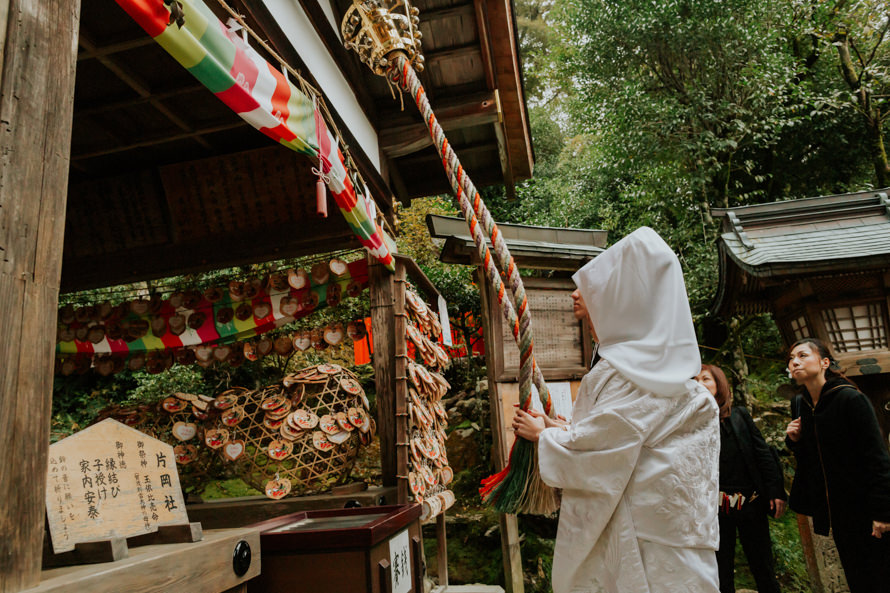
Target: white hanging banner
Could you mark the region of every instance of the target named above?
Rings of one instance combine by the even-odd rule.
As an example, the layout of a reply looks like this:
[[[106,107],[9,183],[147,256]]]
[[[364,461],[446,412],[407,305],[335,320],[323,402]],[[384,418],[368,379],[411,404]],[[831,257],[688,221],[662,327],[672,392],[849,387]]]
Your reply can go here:
[[[447,309],[447,304],[443,296],[439,294],[438,299],[438,309],[440,324],[442,328],[443,336],[443,342],[446,346],[453,347],[453,343],[449,317]],[[469,353],[469,343],[467,346]]]

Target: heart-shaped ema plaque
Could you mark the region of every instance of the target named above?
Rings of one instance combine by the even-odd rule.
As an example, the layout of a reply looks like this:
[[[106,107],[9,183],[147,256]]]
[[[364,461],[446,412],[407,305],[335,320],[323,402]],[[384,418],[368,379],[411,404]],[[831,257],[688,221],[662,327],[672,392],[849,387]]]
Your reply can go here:
[[[145,314],[149,311],[150,301],[146,299],[137,299],[130,302],[130,308],[133,313],[140,316]]]
[[[305,331],[301,331],[294,336],[293,343],[294,347],[300,351],[304,351],[311,347],[312,343],[311,337],[309,332]]]
[[[344,261],[338,258],[333,258],[329,263],[329,268],[331,272],[338,278],[343,276],[348,270],[348,264]]]
[[[254,305],[253,310],[254,316],[258,319],[262,319],[270,315],[272,311],[272,307],[270,303],[264,301],[258,303]]]
[[[266,337],[259,339],[257,343],[257,350],[260,356],[264,356],[268,355],[273,350],[274,346],[272,340]]]
[[[264,489],[266,496],[274,500],[278,500],[286,496],[291,490],[292,485],[290,480],[286,478],[278,478],[278,479],[267,482]]]
[[[354,341],[363,339],[366,335],[366,330],[365,325],[363,321],[355,321],[349,323],[346,328],[348,337]]]
[[[173,424],[172,433],[174,437],[183,442],[192,439],[197,433],[197,426],[193,423],[187,423],[180,421]]]
[[[344,333],[344,327],[340,324],[335,324],[326,327],[324,330],[324,340],[333,347],[342,341]]]
[[[221,345],[216,347],[213,351],[213,356],[216,360],[220,361],[224,361],[228,358],[232,351],[231,346],[227,345]]]
[[[213,357],[214,347],[207,345],[201,345],[194,348],[196,359],[201,362],[206,362],[210,361]]]
[[[292,270],[288,270],[288,284],[295,289],[299,290],[307,286],[309,277],[305,270],[302,269]]]
[[[223,456],[230,461],[235,462],[244,452],[245,444],[242,439],[236,439],[225,444],[222,450],[223,452]]]
[[[279,305],[279,310],[283,316],[294,317],[300,308],[300,304],[298,298],[287,296],[281,298]]]

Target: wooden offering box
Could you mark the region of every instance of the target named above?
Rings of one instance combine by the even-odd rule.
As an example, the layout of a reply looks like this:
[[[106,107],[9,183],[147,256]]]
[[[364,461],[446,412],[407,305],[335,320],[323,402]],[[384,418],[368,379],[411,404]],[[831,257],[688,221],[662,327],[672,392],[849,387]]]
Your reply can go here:
[[[422,557],[420,523],[421,506],[417,504],[298,512],[252,525],[260,531],[263,560],[261,574],[248,583],[248,593],[260,593],[265,591],[320,593],[419,593],[422,589]]]

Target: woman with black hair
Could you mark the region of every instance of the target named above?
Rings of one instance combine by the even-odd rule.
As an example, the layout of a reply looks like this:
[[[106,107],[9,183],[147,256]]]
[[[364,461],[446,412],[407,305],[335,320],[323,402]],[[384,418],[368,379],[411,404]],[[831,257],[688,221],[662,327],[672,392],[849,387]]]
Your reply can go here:
[[[796,457],[797,467],[791,491],[790,507],[797,512],[812,517],[814,530],[817,534],[833,536],[851,593],[876,593],[890,591],[890,536],[882,537],[890,528],[890,457],[870,401],[837,368],[837,364],[827,346],[815,338],[797,341],[791,348],[788,365],[789,374],[804,389],[792,399],[792,419],[786,430],[786,444]]]
[[[734,568],[736,533],[741,543],[759,593],[777,593],[781,590],[776,577],[767,515],[778,518],[784,513],[786,496],[780,465],[745,407],[732,407],[731,389],[723,371],[714,365],[703,364],[697,379],[714,396],[720,411],[720,458],[719,465],[720,506],[719,510],[720,546],[716,553],[721,593],[735,593]]]

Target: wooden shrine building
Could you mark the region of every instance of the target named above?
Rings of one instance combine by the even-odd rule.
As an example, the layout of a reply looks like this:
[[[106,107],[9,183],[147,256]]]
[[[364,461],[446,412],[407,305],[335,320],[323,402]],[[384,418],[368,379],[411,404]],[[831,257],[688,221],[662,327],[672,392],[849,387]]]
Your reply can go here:
[[[846,374],[852,376],[874,403],[886,435],[890,430],[890,415],[884,407],[890,400],[890,314],[890,199],[886,190],[871,191],[812,198],[717,210],[712,214],[723,218],[723,231],[718,242],[720,258],[720,281],[712,312],[721,315],[770,313],[774,316],[787,346],[804,337],[815,337],[830,345]]]
[[[890,200],[887,189],[794,200],[711,211],[723,220],[722,233],[718,241],[720,272],[718,292],[711,313],[721,316],[768,313],[774,317],[787,347],[804,337],[814,337],[830,345],[841,366],[871,400],[885,436],[890,432],[890,259]],[[814,591],[847,591],[830,539],[813,535],[804,517],[798,516],[801,538]]]
[[[340,21],[350,0],[185,0],[173,3],[162,0],[0,0],[0,155],[0,534],[0,593],[17,592],[39,585],[45,511],[44,497],[59,293],[107,286],[370,245],[370,277],[375,343],[374,361],[381,413],[378,420],[386,485],[397,486],[396,415],[405,398],[404,370],[395,359],[406,343],[394,310],[404,306],[405,275],[426,286],[412,262],[393,256],[388,242],[376,241],[392,231],[394,202],[448,191],[447,179],[418,112],[410,103],[401,111],[399,97],[341,44]],[[523,91],[513,8],[510,0],[417,0],[427,68],[421,76],[432,106],[476,185],[514,182],[532,175],[533,154]],[[200,52],[218,51],[236,61],[246,54],[239,38],[268,66],[267,79],[301,91],[309,143],[258,131],[257,118],[290,125],[288,114],[236,111],[232,98],[257,90],[217,60],[199,60]],[[330,161],[343,149],[341,190],[348,176],[354,190],[351,205],[328,183],[326,217],[320,217],[316,168],[320,166],[322,128],[335,140]],[[185,561],[172,568],[199,580],[203,574]],[[184,26],[168,11],[184,6]],[[210,590],[182,580],[180,590]],[[203,46],[197,34],[217,36]],[[189,27],[196,40],[180,38]],[[403,502],[405,485],[396,487]]]

